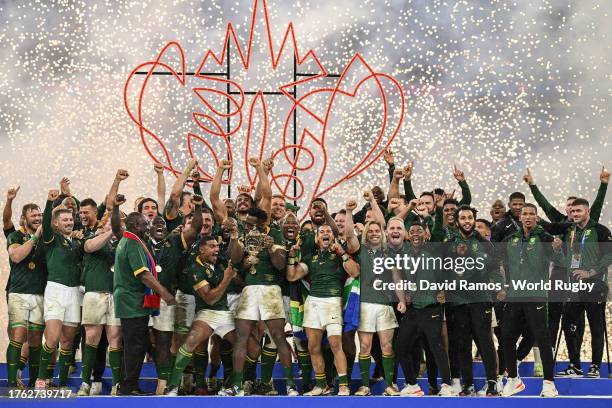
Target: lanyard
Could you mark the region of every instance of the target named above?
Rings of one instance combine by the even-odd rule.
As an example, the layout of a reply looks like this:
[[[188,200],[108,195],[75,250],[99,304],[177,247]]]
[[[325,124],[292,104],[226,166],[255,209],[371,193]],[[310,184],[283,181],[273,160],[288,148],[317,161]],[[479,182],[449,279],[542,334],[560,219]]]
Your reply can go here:
[[[574,248],[574,244],[577,233],[577,226],[575,225],[573,230],[572,233],[570,247],[572,251],[573,257],[579,263],[581,259],[583,249],[584,249],[586,238],[586,228],[583,232],[578,253],[576,255]]]

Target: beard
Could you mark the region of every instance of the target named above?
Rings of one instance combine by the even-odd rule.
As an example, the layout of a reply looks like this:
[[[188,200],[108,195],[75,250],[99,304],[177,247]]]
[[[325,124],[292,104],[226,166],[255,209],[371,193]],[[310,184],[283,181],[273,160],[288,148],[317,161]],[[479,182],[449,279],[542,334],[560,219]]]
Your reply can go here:
[[[474,225],[472,225],[470,229],[466,229],[463,225],[459,224],[459,228],[461,232],[465,235],[470,235],[474,230]]]

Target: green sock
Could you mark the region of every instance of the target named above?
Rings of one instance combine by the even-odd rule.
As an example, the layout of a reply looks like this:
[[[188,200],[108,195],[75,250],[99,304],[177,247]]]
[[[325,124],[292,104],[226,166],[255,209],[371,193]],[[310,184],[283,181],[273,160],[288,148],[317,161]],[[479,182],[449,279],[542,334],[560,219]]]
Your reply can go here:
[[[93,367],[95,363],[97,351],[97,345],[85,344],[82,357],[82,365],[81,376],[82,382],[86,383],[91,385],[91,375]]]
[[[272,378],[274,366],[276,361],[277,355],[277,350],[264,346],[262,350],[261,361],[261,381],[266,384],[270,383]]]
[[[39,371],[40,360],[41,352],[41,348],[39,345],[34,347],[29,347],[29,355],[28,359],[29,363],[29,378],[30,376],[28,387],[35,387],[36,376]]]
[[[369,387],[370,374],[371,362],[371,354],[363,355],[359,354],[359,362],[360,370],[362,385],[368,387]]]
[[[28,357],[22,356],[20,356],[19,361],[17,368],[22,371],[24,368],[28,360]]]
[[[338,385],[341,386],[348,386],[348,378],[346,374],[344,374],[338,376]]]
[[[297,353],[301,371],[302,371],[302,377],[303,385],[306,387],[310,386],[312,379],[312,365],[310,355],[307,351],[298,351]]]
[[[206,372],[208,364],[208,353],[204,351],[195,351],[193,355],[193,363],[195,371],[195,376],[196,388],[206,388]]]
[[[48,373],[46,378],[51,379],[53,379],[55,374],[56,362],[53,361],[50,361],[47,367],[47,373]],[[52,357],[55,361],[57,361],[57,349],[56,351],[55,349],[54,354]]]
[[[233,353],[232,348],[228,350],[221,350],[221,358],[222,362],[223,370],[224,385],[227,387],[231,386],[233,367],[233,363],[232,359],[233,357]]]
[[[394,354],[387,354],[382,353],[382,362],[385,380],[388,387],[389,386],[394,383],[393,382],[395,366]]]
[[[243,388],[243,373],[241,372],[234,371],[233,374],[233,385],[239,389],[240,390],[244,389]]]
[[[248,356],[247,355],[245,359],[244,372],[244,379],[247,380],[255,382],[256,378],[256,369],[257,361],[252,359]]]
[[[174,367],[170,375],[170,379],[167,385],[170,386],[179,386],[182,376],[184,370],[190,362],[194,354],[187,351],[181,346],[178,351],[174,365]]]
[[[122,349],[114,348],[109,347],[109,363],[111,368],[112,376],[112,385],[118,384],[120,380],[122,361]]]
[[[335,374],[334,356],[331,348],[327,346],[323,348],[323,355],[325,366],[325,371],[327,384],[334,384],[336,375]]]
[[[325,373],[317,374],[316,372],[315,375],[316,386],[321,388],[324,389],[326,388],[327,384],[326,376]]]
[[[60,348],[60,355],[58,363],[59,365],[59,387],[66,386],[68,378],[68,373],[70,366],[72,362],[72,349],[64,349]],[[95,354],[94,357],[95,359]]]
[[[169,375],[170,369],[171,369],[169,364],[167,363],[161,363],[157,362],[156,365],[157,376],[159,380],[168,380],[170,373]]]
[[[55,366],[52,362],[53,355],[55,350],[48,347],[45,341],[42,345],[42,348],[40,356],[40,364],[38,374],[38,378],[43,379],[53,378],[53,370]]]
[[[16,380],[20,357],[21,357],[21,350],[23,345],[24,344],[13,340],[10,340],[6,356],[8,367],[8,387],[16,387]]]

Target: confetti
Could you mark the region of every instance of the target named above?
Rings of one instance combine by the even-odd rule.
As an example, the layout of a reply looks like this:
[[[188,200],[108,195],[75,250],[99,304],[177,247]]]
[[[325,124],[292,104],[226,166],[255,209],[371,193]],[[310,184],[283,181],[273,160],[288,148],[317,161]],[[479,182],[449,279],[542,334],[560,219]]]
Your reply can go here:
[[[272,41],[278,47],[288,24],[292,22],[301,52],[313,48],[328,73],[339,73],[358,52],[376,72],[387,73],[400,81],[406,97],[405,122],[392,145],[398,166],[415,160],[413,184],[417,192],[435,187],[455,188],[452,170],[454,162],[465,171],[476,207],[486,215],[491,202],[517,190],[529,193],[521,178],[528,165],[540,187],[552,203],[562,208],[567,195],[574,194],[592,200],[596,193],[600,166],[612,167],[610,143],[610,41],[605,41],[611,4],[601,1],[428,1],[315,1],[285,2],[270,0],[268,4]],[[34,1],[0,3],[0,176],[3,187],[22,185],[16,206],[29,201],[43,202],[48,188],[55,187],[62,176],[70,176],[76,196],[103,199],[117,168],[129,168],[131,176],[122,188],[128,199],[155,192],[155,175],[132,122],[125,113],[121,91],[131,68],[154,57],[168,41],[178,41],[185,47],[187,69],[196,69],[205,49],[219,49],[227,23],[233,22],[239,42],[247,44],[253,0],[226,1]],[[334,112],[329,138],[338,175],[347,173],[370,147],[383,111],[370,90]],[[169,80],[156,82],[146,108],[151,125],[175,143],[173,155],[178,164],[186,161],[185,134],[195,130],[191,115],[197,102],[187,90],[172,87]],[[270,68],[261,23],[254,34],[254,69],[241,72],[234,54],[235,79],[247,90],[274,90],[287,81],[292,69],[289,56],[274,73]],[[364,186],[388,185],[386,166],[381,158],[373,167],[325,195],[334,210],[348,199],[357,198]],[[288,103],[277,102],[268,121],[271,138],[280,137]],[[608,200],[602,215],[602,223],[612,226]],[[247,181],[245,172],[235,175],[236,186]],[[243,142],[246,129],[239,129],[235,143]],[[312,107],[320,109],[324,101],[313,98]],[[300,116],[300,128],[312,125]]]

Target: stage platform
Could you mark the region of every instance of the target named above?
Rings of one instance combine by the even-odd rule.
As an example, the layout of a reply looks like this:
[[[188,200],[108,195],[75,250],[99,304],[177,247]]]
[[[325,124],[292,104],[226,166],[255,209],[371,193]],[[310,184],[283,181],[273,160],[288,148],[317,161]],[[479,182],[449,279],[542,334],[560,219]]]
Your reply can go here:
[[[612,380],[608,378],[607,366],[603,363],[601,377],[597,379],[577,378],[557,378],[555,382],[561,397],[556,399],[545,399],[538,396],[541,389],[542,379],[533,377],[533,363],[522,363],[518,371],[527,387],[520,395],[509,398],[474,397],[470,398],[452,397],[448,398],[438,397],[409,398],[410,402],[400,397],[380,397],[384,388],[384,382],[380,381],[372,385],[373,397],[292,397],[289,404],[287,396],[270,397],[254,396],[237,398],[208,396],[198,397],[189,396],[173,397],[111,397],[105,396],[72,398],[68,400],[49,400],[36,402],[52,407],[62,407],[68,404],[76,408],[108,408],[109,404],[120,406],[130,405],[131,408],[143,408],[166,407],[170,404],[180,404],[181,408],[200,407],[203,402],[201,398],[206,399],[206,404],[214,404],[215,408],[244,407],[263,404],[268,408],[286,408],[288,403],[292,408],[311,407],[314,403],[319,408],[335,408],[339,405],[355,408],[371,408],[371,404],[382,404],[386,407],[405,407],[407,403],[416,408],[430,406],[460,408],[500,407],[516,408],[516,404],[522,404],[521,408],[574,407],[576,403],[589,403],[589,408],[608,407],[612,406]],[[141,386],[143,390],[152,392],[155,388],[155,369],[152,363],[147,363],[143,368]],[[285,383],[284,379],[279,379],[285,374],[278,363],[274,372],[276,389],[283,395]],[[476,362],[474,366],[475,384],[478,389],[484,384],[484,369],[481,363]],[[2,403],[12,407],[33,406],[34,401],[3,399]],[[69,379],[68,385],[75,393],[80,385],[79,368]],[[352,393],[360,386],[358,365],[355,365],[351,385]],[[107,367],[103,381],[103,393],[107,395],[110,391],[110,371]],[[6,364],[0,364],[0,387],[6,387]],[[426,378],[420,378],[419,383],[425,392],[428,388]],[[565,368],[568,363],[558,362],[555,371]],[[401,372],[397,382],[401,389],[404,383]],[[297,386],[301,389],[301,379],[296,379]],[[27,368],[22,376],[28,379]],[[583,369],[588,369],[588,363],[583,363]],[[296,367],[296,374],[300,372]]]

